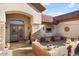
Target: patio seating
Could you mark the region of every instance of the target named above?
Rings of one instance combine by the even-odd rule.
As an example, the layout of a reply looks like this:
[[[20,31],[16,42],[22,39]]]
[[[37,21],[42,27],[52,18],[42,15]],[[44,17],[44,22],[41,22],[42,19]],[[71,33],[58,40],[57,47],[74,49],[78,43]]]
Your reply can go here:
[[[53,35],[51,38],[52,43],[54,40],[55,42],[55,37]]]
[[[40,42],[45,42],[45,38],[43,37],[41,37],[40,40]]]
[[[79,55],[79,44],[78,44],[75,49],[74,51],[76,55]]]
[[[35,55],[40,56],[50,56],[51,54],[43,47],[45,46],[43,46],[38,42],[32,42],[32,50]]]
[[[67,56],[67,50],[66,46],[64,46],[56,48],[49,50],[45,47],[43,46],[38,42],[32,42],[32,49],[33,53],[37,56]]]

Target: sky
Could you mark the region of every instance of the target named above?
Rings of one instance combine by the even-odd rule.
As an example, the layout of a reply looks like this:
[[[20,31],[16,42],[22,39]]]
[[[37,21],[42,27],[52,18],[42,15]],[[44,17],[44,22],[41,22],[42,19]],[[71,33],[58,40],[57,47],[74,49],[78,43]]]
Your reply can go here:
[[[46,10],[42,13],[48,15],[55,17],[53,16],[57,16],[67,13],[79,10],[79,3],[42,3],[43,6],[45,6]]]

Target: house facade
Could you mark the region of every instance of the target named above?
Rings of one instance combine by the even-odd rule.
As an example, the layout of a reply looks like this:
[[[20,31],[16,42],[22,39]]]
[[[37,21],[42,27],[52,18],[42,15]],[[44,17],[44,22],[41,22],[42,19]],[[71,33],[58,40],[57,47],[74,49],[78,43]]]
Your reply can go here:
[[[56,35],[62,36],[68,38],[70,38],[79,39],[79,32],[78,34],[79,30],[78,32],[79,28],[79,10],[65,14],[54,17],[52,17],[52,19],[54,21],[51,21],[51,19],[48,18],[51,18],[51,17],[48,16],[47,18],[44,16],[46,19],[45,19],[41,22],[44,23],[46,25],[49,25],[54,27],[55,28],[51,31],[47,33],[46,34],[46,29],[43,31],[42,29],[43,33],[42,31],[43,35],[45,32],[45,35],[53,36]],[[45,26],[43,27],[47,28]],[[51,25],[51,23],[52,23],[52,24]]]
[[[0,6],[0,53],[2,53],[3,52],[5,48],[7,43],[18,41],[20,41],[24,39],[25,40],[29,39],[29,37],[31,42],[32,40],[32,39],[35,35],[39,35],[45,37],[49,36],[53,36],[57,35],[62,36],[68,38],[72,38],[79,39],[79,32],[78,34],[79,28],[79,11],[77,11],[66,14],[54,17],[46,15],[42,15],[42,13],[45,9],[45,7],[44,7],[39,3],[1,3]]]
[[[79,28],[79,11],[75,11],[73,12],[72,12],[62,15],[55,17],[54,16],[55,21],[56,19],[58,23],[57,26],[57,32],[61,35],[65,37],[73,38],[77,38],[78,40],[79,36],[78,32]]]
[[[43,26],[41,30],[39,31],[42,33],[40,33],[42,37],[44,37],[49,36],[47,37],[52,36],[54,36],[56,33],[56,24],[55,26],[53,16],[45,15],[43,13],[42,18],[42,22],[41,26]]]
[[[21,39],[19,40],[25,39],[29,37],[31,38],[34,33],[40,29],[41,19],[41,12],[46,9],[39,3],[34,4],[30,3],[29,4],[27,3],[17,3],[19,4],[15,3],[11,4],[12,3],[1,3],[0,6],[0,34],[1,32],[0,37],[0,51],[4,51],[5,47],[7,42],[16,41],[19,39]]]

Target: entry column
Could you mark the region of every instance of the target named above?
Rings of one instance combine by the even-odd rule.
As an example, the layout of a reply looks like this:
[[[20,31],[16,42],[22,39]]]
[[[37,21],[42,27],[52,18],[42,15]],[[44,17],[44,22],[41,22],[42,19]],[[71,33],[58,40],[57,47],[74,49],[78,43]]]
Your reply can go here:
[[[1,54],[4,50],[5,48],[5,30],[6,32],[5,27],[5,21],[6,21],[5,17],[5,13],[0,13],[0,56]]]

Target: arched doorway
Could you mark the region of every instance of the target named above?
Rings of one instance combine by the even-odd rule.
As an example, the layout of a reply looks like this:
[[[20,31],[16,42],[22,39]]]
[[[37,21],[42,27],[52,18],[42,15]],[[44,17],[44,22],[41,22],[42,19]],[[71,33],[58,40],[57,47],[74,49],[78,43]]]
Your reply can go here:
[[[29,33],[33,32],[32,31],[31,21],[32,23],[31,17],[28,16],[24,14],[18,13],[9,13],[11,14],[6,14],[6,42],[10,43],[11,42],[16,42],[25,40],[25,42],[28,40],[29,36]],[[29,44],[31,42],[31,38],[30,39],[30,40]],[[29,32],[29,28],[31,31],[31,32]],[[31,36],[30,34],[30,38]]]

